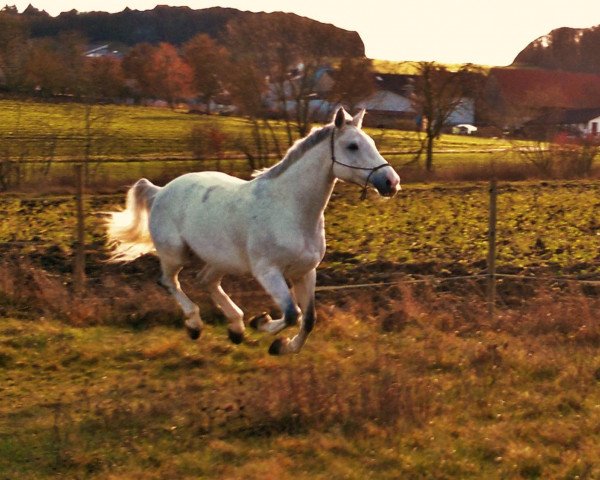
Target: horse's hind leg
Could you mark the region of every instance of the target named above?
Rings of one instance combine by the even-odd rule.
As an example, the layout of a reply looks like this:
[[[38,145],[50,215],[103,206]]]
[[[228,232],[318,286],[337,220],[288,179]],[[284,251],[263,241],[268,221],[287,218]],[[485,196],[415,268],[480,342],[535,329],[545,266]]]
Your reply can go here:
[[[200,280],[210,294],[213,301],[221,310],[228,320],[228,334],[229,338],[233,343],[238,344],[242,342],[244,337],[245,326],[243,320],[243,312],[231,299],[224,291],[220,284],[223,275],[208,265],[200,272]]]
[[[203,325],[200,317],[198,305],[193,303],[182,290],[178,279],[178,275],[183,266],[179,258],[171,258],[159,253],[162,275],[158,283],[167,289],[173,296],[182,309],[186,319],[185,325],[189,335],[193,340],[199,338]]]

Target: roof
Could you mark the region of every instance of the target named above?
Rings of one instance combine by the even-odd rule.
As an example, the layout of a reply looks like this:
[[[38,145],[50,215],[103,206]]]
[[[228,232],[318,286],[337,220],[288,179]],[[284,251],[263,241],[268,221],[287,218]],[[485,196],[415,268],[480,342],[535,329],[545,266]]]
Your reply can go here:
[[[591,120],[600,117],[600,108],[586,109],[543,109],[537,117],[528,122],[530,125],[569,125],[586,124]]]
[[[415,112],[411,103],[405,96],[389,91],[379,90],[360,102],[356,106],[359,108],[364,108],[370,111],[404,112]]]
[[[563,115],[561,119],[563,124],[575,124],[586,123],[596,118],[600,117],[600,108],[593,108],[591,109],[584,109],[566,110]]]
[[[504,101],[510,104],[527,107],[544,108],[585,109],[600,107],[600,75],[552,70],[508,68],[493,68],[490,72],[490,80]]]
[[[378,90],[385,90],[404,96],[410,95],[416,77],[415,75],[395,74],[387,74],[375,73],[374,78],[377,91]]]

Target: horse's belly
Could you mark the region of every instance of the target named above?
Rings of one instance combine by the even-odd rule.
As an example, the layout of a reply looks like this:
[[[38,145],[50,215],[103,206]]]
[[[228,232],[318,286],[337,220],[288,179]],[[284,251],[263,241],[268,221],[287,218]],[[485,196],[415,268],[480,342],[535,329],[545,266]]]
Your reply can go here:
[[[201,239],[197,239],[188,243],[193,252],[204,262],[225,273],[236,274],[244,274],[249,272],[250,268],[247,255],[229,241],[221,239],[221,241],[213,242],[203,241],[196,241]]]

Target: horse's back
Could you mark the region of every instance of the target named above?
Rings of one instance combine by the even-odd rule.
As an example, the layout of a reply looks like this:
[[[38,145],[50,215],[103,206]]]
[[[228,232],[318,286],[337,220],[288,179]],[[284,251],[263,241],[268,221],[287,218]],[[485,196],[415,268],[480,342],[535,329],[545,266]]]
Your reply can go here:
[[[210,263],[245,263],[239,251],[239,233],[233,234],[240,222],[235,217],[238,208],[243,202],[244,192],[239,190],[247,181],[219,172],[199,172],[185,174],[169,182],[156,196],[150,216],[150,233],[158,251],[185,247],[193,250],[201,259]],[[228,269],[240,270],[232,265],[227,265]],[[242,265],[242,270],[246,270],[246,266]]]
[[[204,188],[208,188],[212,186],[220,186],[226,188],[231,188],[248,182],[241,179],[221,172],[213,171],[204,171],[202,172],[193,172],[181,175],[165,185],[164,190],[175,190],[193,188],[200,190]]]

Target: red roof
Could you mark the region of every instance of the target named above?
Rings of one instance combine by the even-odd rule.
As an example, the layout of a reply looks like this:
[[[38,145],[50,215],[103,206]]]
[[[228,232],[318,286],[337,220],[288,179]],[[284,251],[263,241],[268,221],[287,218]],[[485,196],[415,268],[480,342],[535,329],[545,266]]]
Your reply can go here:
[[[600,75],[538,69],[498,68],[493,68],[490,72],[490,79],[505,102],[517,106],[559,108],[575,109],[600,107]]]

